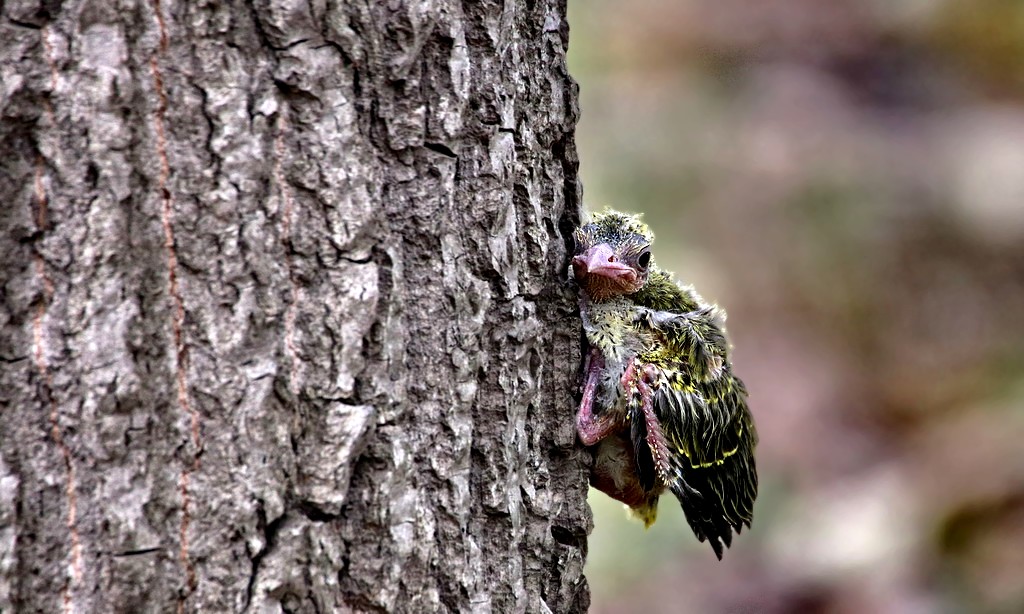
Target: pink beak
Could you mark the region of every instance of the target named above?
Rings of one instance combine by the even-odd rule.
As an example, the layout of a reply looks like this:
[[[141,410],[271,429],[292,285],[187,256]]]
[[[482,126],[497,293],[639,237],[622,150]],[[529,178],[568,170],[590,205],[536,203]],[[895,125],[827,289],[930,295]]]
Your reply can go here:
[[[620,262],[609,244],[603,243],[591,247],[582,254],[574,257],[572,263],[574,274],[578,281],[589,275],[597,275],[611,279],[632,282],[636,280],[636,272],[630,267]]]

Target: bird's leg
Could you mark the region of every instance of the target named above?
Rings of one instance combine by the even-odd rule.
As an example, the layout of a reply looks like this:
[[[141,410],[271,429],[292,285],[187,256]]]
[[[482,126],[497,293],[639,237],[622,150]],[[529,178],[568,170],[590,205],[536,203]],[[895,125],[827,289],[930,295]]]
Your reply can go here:
[[[600,415],[595,415],[593,410],[594,398],[601,372],[604,367],[604,359],[598,350],[593,349],[588,357],[581,403],[577,416],[577,429],[580,440],[587,447],[595,444],[617,430],[619,426],[618,422],[611,412],[604,412]]]
[[[625,395],[630,397],[636,384],[636,358],[632,357],[627,362],[623,374],[620,379],[620,384]]]
[[[669,477],[669,467],[667,461],[669,457],[669,450],[658,419],[654,412],[652,383],[656,380],[655,368],[650,365],[644,365],[640,370],[640,376],[635,378],[636,386],[641,396],[641,408],[646,427],[646,442],[651,452],[656,471],[663,481],[667,482]],[[635,369],[627,368],[627,373],[631,371],[635,373]],[[630,367],[634,367],[631,361]]]

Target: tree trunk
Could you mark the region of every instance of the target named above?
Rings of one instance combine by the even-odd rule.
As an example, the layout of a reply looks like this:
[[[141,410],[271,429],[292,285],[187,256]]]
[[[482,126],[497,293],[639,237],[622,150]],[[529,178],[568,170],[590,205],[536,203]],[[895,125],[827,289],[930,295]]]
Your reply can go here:
[[[569,231],[578,221],[575,87],[566,72],[565,0],[334,2],[118,2],[5,2],[0,30],[0,258],[3,268],[0,320],[0,611],[88,612],[227,611],[581,612],[590,602],[582,571],[588,525],[585,457],[575,444],[572,396],[579,359],[579,328],[573,296],[563,283]]]

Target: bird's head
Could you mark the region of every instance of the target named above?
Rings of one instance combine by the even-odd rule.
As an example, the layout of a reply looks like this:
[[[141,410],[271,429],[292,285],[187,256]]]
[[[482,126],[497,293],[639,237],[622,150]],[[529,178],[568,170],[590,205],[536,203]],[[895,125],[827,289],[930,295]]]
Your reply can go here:
[[[575,230],[576,249],[571,264],[576,281],[591,300],[602,301],[638,292],[646,283],[651,263],[650,246],[654,238],[653,234],[637,215],[630,215],[608,210],[603,213],[594,215],[592,221]]]

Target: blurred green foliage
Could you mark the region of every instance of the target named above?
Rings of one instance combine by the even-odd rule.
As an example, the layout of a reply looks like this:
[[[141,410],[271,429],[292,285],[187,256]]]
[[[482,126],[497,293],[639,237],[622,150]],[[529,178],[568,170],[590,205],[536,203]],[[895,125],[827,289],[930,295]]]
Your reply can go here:
[[[762,485],[752,532],[740,536],[722,563],[694,540],[672,498],[664,499],[657,526],[648,531],[629,520],[620,505],[593,491],[595,522],[588,563],[595,612],[1024,612],[1024,185],[1024,2],[1017,0],[774,0],[754,3],[741,0],[573,0],[570,4],[570,66],[581,87],[582,119],[578,134],[586,205],[643,212],[657,234],[657,262],[728,310],[735,369],[747,383],[761,436],[758,456]]]

